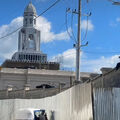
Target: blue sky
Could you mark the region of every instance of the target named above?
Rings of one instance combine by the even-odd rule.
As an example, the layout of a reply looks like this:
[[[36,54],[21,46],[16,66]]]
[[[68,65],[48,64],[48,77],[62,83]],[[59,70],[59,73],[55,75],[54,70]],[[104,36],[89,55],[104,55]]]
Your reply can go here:
[[[100,67],[114,67],[119,61],[118,57],[120,54],[120,49],[119,44],[120,46],[120,6],[114,6],[110,1],[106,0],[90,0],[88,5],[85,0],[82,0],[82,14],[86,14],[91,11],[92,15],[89,17],[88,24],[88,30],[86,39],[81,42],[84,44],[88,41],[89,42],[88,46],[82,48],[81,57],[81,71],[88,72],[99,72]],[[70,70],[74,70],[75,66],[75,50],[73,47],[75,40],[70,39],[67,33],[65,21],[65,14],[66,8],[77,9],[78,5],[78,0],[61,0],[56,6],[51,9],[38,19],[38,28],[43,31],[41,41],[41,49],[43,52],[48,54],[48,59],[51,60],[60,61],[62,69]],[[17,28],[22,25],[22,17],[24,10],[26,6],[29,2],[29,0],[2,0],[0,3],[0,37],[7,34],[11,32]],[[0,57],[0,63],[2,63],[6,58],[10,59],[12,54],[17,50],[17,42],[18,38],[17,33],[4,39],[0,39],[1,40]],[[32,2],[36,8],[38,15],[56,1],[54,0],[32,0]],[[71,22],[73,25],[73,31],[76,37],[77,31],[77,15],[73,15],[73,21],[72,18],[72,14],[67,12],[67,18],[68,28],[71,35]],[[86,31],[86,27],[87,19],[85,16],[82,16],[82,39],[83,39]],[[47,33],[46,31],[47,28]]]

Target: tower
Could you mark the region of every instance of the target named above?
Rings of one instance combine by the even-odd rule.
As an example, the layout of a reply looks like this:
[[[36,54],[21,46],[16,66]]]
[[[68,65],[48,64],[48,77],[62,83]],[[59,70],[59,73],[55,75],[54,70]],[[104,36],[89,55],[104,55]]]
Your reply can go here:
[[[36,24],[37,20],[36,22],[37,13],[35,8],[31,2],[27,5],[27,6],[24,11],[23,20],[23,26],[21,30],[19,31],[18,44],[18,52],[17,52],[12,56],[12,60],[26,61],[35,62],[43,62],[41,63],[47,62],[47,55],[42,53],[40,50],[40,31],[36,29]]]
[[[36,19],[37,15],[35,7],[33,6],[31,2],[30,2],[26,8],[25,7],[24,16],[23,23],[23,27],[19,32],[19,38],[18,51],[20,52],[24,51],[27,52],[25,51],[33,52],[40,51],[40,31],[36,29]]]
[[[23,26],[19,32],[18,43],[18,52],[14,53],[11,60],[6,60],[2,65],[2,67],[11,68],[20,68],[25,69],[29,68],[36,69],[42,69],[55,70],[59,70],[59,63],[53,62],[48,62],[47,59],[47,55],[41,52],[40,49],[40,32],[37,28],[36,26],[37,20],[37,13],[35,8],[31,2],[27,5],[27,6],[24,11],[23,20]]]

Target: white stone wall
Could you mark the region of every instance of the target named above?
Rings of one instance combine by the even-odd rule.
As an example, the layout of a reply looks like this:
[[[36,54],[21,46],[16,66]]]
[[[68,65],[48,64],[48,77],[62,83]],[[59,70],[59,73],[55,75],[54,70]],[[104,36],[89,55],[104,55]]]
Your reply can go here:
[[[92,106],[91,91],[91,84],[82,84],[84,85],[79,85],[75,86],[70,89],[66,90],[66,91],[59,94],[55,96],[45,98],[41,99],[24,99],[6,100],[0,100],[0,120],[15,120],[16,111],[22,108],[31,108],[44,109],[47,111],[48,119],[49,120],[93,120]],[[54,112],[54,119],[51,118],[51,113]]]

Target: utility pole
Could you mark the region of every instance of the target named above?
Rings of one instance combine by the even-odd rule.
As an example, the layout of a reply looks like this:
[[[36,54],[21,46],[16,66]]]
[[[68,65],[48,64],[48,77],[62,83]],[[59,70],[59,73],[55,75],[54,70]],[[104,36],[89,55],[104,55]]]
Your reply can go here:
[[[82,81],[80,79],[80,54],[81,40],[81,2],[83,1],[79,0],[78,1],[78,33],[77,38],[76,51],[76,81],[78,82]]]
[[[78,16],[78,28],[77,39],[76,44],[74,44],[75,49],[76,47],[76,70],[75,83],[83,82],[80,80],[80,57],[81,47],[87,46],[88,44],[88,42],[85,43],[87,44],[81,45],[81,21],[82,11],[81,13],[82,7],[82,0],[78,0],[78,10],[77,12],[75,8],[74,12],[73,10],[72,13],[79,15]],[[90,14],[92,13],[88,14],[84,14],[84,16],[88,16],[87,17],[92,15]],[[70,10],[70,7],[69,9],[68,7],[67,12],[71,12]],[[87,0],[87,4],[89,1],[90,0]]]

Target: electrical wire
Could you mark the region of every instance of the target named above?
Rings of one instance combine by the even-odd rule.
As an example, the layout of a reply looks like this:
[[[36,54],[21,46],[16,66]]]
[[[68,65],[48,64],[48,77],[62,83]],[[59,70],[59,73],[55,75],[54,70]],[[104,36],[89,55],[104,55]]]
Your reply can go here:
[[[45,13],[50,9],[56,5],[57,3],[61,1],[62,0],[58,0],[55,2],[44,11],[38,16],[37,15],[36,19]]]
[[[75,41],[76,44],[77,42],[75,35],[73,31],[73,16],[74,18],[73,14],[74,15],[72,11],[71,20],[71,30],[73,37]]]
[[[50,9],[55,6],[58,2],[62,1],[60,0],[58,0],[55,2],[45,10],[39,15],[34,19],[36,19],[45,13]],[[12,32],[7,34],[4,36],[0,37],[0,39],[6,38],[7,37],[13,34],[18,31],[18,30],[22,28],[22,26],[18,28]]]
[[[88,26],[89,16],[87,16],[87,20],[86,31],[84,36],[81,42],[85,40],[87,38],[88,30]]]
[[[0,37],[0,39],[6,38],[7,37],[13,34],[18,31],[18,30],[22,28],[22,26],[12,32],[7,34],[7,35]]]
[[[75,39],[73,37],[73,35],[72,37],[68,29],[68,24],[67,15],[67,11],[66,9],[65,16],[65,21],[67,33],[70,38],[75,41]]]

